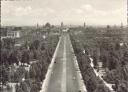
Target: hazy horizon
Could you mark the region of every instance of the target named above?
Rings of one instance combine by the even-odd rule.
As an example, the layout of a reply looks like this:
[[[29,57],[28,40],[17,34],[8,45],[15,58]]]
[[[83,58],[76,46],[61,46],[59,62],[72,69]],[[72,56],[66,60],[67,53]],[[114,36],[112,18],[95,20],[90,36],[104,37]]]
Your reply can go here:
[[[48,22],[54,25],[61,25],[59,24],[63,21],[65,25],[83,25],[83,24],[85,21],[87,25],[110,25],[121,25],[121,21],[125,26],[127,23],[127,0],[84,0],[41,0],[23,0],[18,1],[2,1],[1,4],[1,24],[4,25],[9,25],[26,26],[24,25],[32,26],[37,24],[38,22],[40,25],[44,25],[47,21]]]

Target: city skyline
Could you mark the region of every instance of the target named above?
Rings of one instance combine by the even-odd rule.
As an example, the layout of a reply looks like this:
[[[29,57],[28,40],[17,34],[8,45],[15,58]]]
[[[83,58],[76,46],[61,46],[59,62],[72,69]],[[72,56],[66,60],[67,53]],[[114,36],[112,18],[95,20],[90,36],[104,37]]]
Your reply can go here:
[[[20,1],[22,0],[18,1],[2,1],[1,4],[1,20],[2,25],[34,25],[37,23],[41,24],[42,25],[46,23],[47,22],[49,22],[54,25],[59,25],[62,21],[67,25],[83,25],[83,24],[85,21],[87,25],[121,25],[122,22],[125,26],[127,23],[127,0],[104,0],[81,0],[53,0],[35,0],[37,1],[31,0],[26,0]]]

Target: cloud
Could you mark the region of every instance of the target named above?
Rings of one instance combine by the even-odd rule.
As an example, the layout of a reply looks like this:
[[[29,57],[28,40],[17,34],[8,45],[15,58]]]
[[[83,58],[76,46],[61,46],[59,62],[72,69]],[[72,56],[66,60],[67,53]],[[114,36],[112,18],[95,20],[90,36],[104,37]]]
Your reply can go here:
[[[31,6],[26,6],[28,7],[19,7],[14,10],[15,17],[16,16],[21,16],[28,15],[32,10]]]
[[[93,9],[92,5],[88,4],[84,4],[86,5],[82,5],[81,8],[82,9],[86,10],[87,11],[92,11]]]
[[[47,15],[55,12],[56,11],[50,8],[42,8],[44,9],[39,8],[35,9],[30,6],[26,6],[28,7],[19,7],[15,9],[12,13],[14,12],[15,16],[38,16],[36,17],[43,16],[47,16]]]
[[[46,16],[49,20],[51,15],[52,16],[55,12],[55,10],[51,8],[47,7],[41,8],[35,8],[29,5],[27,6],[17,6],[9,5],[6,7],[7,6],[2,6],[2,10],[1,17],[2,21],[1,19],[1,23],[6,25],[7,23],[7,25],[10,24],[17,24],[21,25],[19,24],[23,25],[28,24],[26,25],[33,24],[39,22],[44,21],[46,20]],[[49,15],[49,19],[48,17]]]
[[[84,4],[86,5],[82,5],[82,6],[75,9],[74,9],[75,11],[70,14],[74,14],[74,17],[79,18],[80,21],[80,19],[82,20],[83,18],[83,21],[86,20],[86,22],[96,24],[114,24],[112,25],[116,24],[120,24],[122,21],[125,25],[126,23],[126,11],[127,13],[126,9],[125,9],[122,7],[118,9],[110,10],[108,10],[104,11],[106,10],[101,10],[96,8],[90,4]],[[76,14],[78,15],[75,15]]]
[[[42,3],[42,0],[38,0],[38,2],[33,0],[29,2],[28,1],[26,2],[19,3],[19,1],[17,2],[3,2],[2,5],[1,18],[2,16],[2,23],[7,24],[11,23],[18,24],[31,24],[37,22],[44,23],[48,21],[49,22],[55,23],[55,24],[60,22],[63,21],[69,24],[72,23],[77,24],[82,23],[85,21],[89,24],[114,24],[119,23],[119,25],[121,21],[125,23],[126,25],[126,17],[127,7],[123,6],[125,3],[121,0],[117,2],[116,0],[111,2],[111,4],[107,2],[109,1],[103,0],[104,1],[99,0],[94,0],[94,2],[90,2],[93,0],[81,0],[77,1],[73,0],[64,0],[63,2],[60,0],[54,0],[56,1],[50,0],[44,0]],[[106,6],[103,5],[107,4],[106,5]],[[118,5],[113,5],[116,4]],[[25,19],[25,23],[24,21]]]

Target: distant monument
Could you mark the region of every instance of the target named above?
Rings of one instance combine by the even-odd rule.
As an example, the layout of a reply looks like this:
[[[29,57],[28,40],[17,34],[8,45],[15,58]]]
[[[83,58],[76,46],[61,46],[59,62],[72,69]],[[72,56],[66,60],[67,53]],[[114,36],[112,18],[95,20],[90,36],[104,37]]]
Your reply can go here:
[[[84,27],[86,27],[86,23],[84,21]]]
[[[39,24],[37,23],[36,27],[39,28]]]
[[[64,26],[63,22],[61,22],[61,28],[65,27]]]
[[[123,23],[121,23],[121,28],[123,28]]]

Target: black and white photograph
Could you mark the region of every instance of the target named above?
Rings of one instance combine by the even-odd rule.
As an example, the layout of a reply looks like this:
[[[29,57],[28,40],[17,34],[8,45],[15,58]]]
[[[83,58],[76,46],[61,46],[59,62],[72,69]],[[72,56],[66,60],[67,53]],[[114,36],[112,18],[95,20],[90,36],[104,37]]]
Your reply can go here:
[[[128,0],[0,0],[0,92],[128,92]]]

